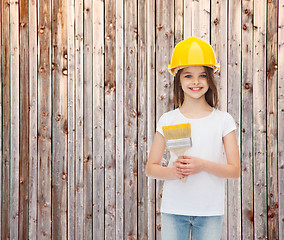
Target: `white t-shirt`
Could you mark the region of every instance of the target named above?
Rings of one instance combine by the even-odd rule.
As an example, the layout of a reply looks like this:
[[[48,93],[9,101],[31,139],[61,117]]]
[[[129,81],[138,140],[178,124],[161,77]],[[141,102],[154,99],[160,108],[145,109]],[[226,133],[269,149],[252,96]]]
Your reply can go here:
[[[165,180],[163,190],[161,212],[165,213],[195,216],[205,216],[224,215],[224,179],[205,172],[200,172],[200,173],[188,176],[185,183],[180,180]],[[186,123],[190,123],[191,127],[192,147],[184,154],[187,156],[192,156],[219,163],[226,163],[226,159],[224,153],[224,149],[222,139],[227,134],[236,129],[235,121],[229,113],[214,109],[208,116],[197,119],[189,119],[182,114],[178,108],[162,115],[158,122],[157,128],[156,130],[164,136],[162,128],[164,126]],[[170,159],[168,167],[171,167],[173,163],[177,158],[176,154],[170,153]]]

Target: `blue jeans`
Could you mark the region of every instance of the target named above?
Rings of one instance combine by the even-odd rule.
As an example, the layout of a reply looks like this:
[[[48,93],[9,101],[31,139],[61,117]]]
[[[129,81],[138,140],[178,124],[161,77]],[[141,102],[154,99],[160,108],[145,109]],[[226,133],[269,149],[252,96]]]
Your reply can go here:
[[[190,216],[178,215],[162,213],[161,218],[161,230],[162,240],[190,240],[190,234],[193,240],[220,240],[222,233],[222,216]]]

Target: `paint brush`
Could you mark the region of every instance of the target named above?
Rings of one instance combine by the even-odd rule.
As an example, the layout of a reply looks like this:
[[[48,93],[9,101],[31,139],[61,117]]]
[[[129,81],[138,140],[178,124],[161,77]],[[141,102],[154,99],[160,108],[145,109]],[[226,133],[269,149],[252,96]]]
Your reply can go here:
[[[191,132],[191,127],[190,123],[185,123],[187,124],[180,124],[176,125],[164,126],[162,128],[166,142],[166,146],[168,150],[174,153],[180,158],[183,156],[186,151],[192,147]],[[184,177],[182,180],[184,183],[186,180]]]

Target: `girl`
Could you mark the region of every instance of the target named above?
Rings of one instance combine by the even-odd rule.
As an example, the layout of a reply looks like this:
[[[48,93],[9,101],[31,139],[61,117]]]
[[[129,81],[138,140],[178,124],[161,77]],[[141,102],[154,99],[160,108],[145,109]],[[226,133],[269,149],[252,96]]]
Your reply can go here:
[[[224,178],[238,178],[240,174],[240,160],[238,147],[235,134],[236,125],[231,115],[227,113],[216,109],[218,98],[217,90],[214,79],[214,68],[218,68],[212,47],[206,42],[198,38],[191,37],[177,44],[174,50],[169,70],[174,76],[174,101],[176,109],[163,114],[158,122],[156,132],[147,163],[146,168],[147,176],[164,180],[161,211],[161,232],[163,240],[188,240],[192,236],[193,240],[220,240],[222,233],[222,216],[224,212]],[[167,167],[161,166],[161,161],[166,145],[162,127],[183,123],[191,123],[191,130],[192,146],[180,160],[174,153],[170,153],[170,161]],[[182,178],[186,178],[186,182],[181,181]]]

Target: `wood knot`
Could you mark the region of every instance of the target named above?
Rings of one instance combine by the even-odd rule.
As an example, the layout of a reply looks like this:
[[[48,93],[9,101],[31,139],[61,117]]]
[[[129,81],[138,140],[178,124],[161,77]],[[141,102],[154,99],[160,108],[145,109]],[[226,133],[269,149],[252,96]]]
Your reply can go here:
[[[45,30],[45,27],[43,26],[42,25],[39,29],[39,34],[43,34]]]
[[[156,228],[157,228],[158,231],[161,231],[161,224],[157,224]]]
[[[159,31],[163,28],[161,25],[158,25],[157,28]]]
[[[51,69],[54,70],[56,69],[56,64],[54,63],[51,64]]]
[[[44,67],[40,67],[39,69],[39,73],[44,73],[45,71]]]
[[[137,114],[136,115],[136,110],[133,109],[132,112],[132,114],[131,114],[133,118],[136,118]]]
[[[69,75],[68,74],[68,72],[67,68],[63,68],[62,70],[62,74],[65,76]]]
[[[219,19],[217,17],[214,21],[214,24],[217,25],[219,24]]]
[[[27,23],[23,22],[19,24],[21,25],[20,26],[23,28],[27,25],[25,24]]]
[[[62,180],[66,180],[67,178],[67,176],[65,172],[63,172],[62,175]]]
[[[278,69],[278,65],[276,63],[274,66],[275,71],[276,70]]]
[[[253,211],[247,209],[244,211],[246,216],[250,221],[252,224],[254,221],[254,215]]]
[[[247,27],[244,23],[243,28],[243,30],[247,30]]]

